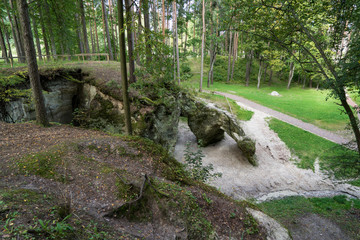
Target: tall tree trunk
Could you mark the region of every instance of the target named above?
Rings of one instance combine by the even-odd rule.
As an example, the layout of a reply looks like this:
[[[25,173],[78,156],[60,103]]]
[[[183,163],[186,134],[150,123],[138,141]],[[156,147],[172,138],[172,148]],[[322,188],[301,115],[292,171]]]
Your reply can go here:
[[[260,87],[262,72],[262,68],[263,62],[260,57],[259,65],[258,80],[257,85],[257,89],[261,88]]]
[[[33,25],[33,29],[35,37],[36,43],[37,51],[39,58],[39,60],[42,60],[42,54],[40,42],[38,32],[36,21],[35,17],[33,17],[32,20]]]
[[[153,22],[154,32],[157,32],[157,8],[156,10],[157,6],[157,2],[156,1],[158,0],[153,0]]]
[[[196,18],[194,18],[193,34],[193,40],[195,39],[195,34],[196,36],[195,32],[196,33],[195,29],[196,25]],[[193,41],[193,53],[195,53],[195,42]]]
[[[188,31],[188,20],[186,20],[185,29],[185,35],[184,46],[183,50],[185,54],[186,53],[187,47]],[[188,1],[187,12],[188,14],[190,11],[190,0]]]
[[[174,23],[174,39],[176,51],[176,56],[177,74],[177,79],[179,86],[180,84],[180,72],[179,55],[179,46],[178,39],[177,22],[177,13],[176,2],[175,0],[173,1],[173,5]]]
[[[3,29],[6,31],[4,31],[7,44],[8,50],[9,48],[9,53],[8,55],[10,59],[11,67],[13,67],[13,56],[10,44],[9,37],[8,33],[6,29]],[[3,19],[1,19],[3,24],[4,26],[4,22]]]
[[[46,56],[47,60],[50,60],[50,54],[48,40],[46,34],[44,20],[42,12],[42,8],[40,4],[38,4],[40,17],[40,22],[43,38],[45,48]]]
[[[79,24],[79,20],[77,12],[75,15],[76,23],[76,31],[78,42],[78,46],[81,54],[83,54],[85,52],[84,47],[83,38],[82,40],[81,30]]]
[[[232,48],[232,33],[231,30],[229,34],[230,36],[229,50],[228,53],[228,66],[227,79],[227,83],[229,83],[231,71],[231,64]]]
[[[142,0],[139,0],[138,17],[138,34],[137,32],[138,37],[136,41],[136,44],[140,44],[140,42],[141,38],[140,38],[142,31],[142,19],[141,14]],[[136,60],[137,65],[141,66],[141,62],[140,58],[139,53],[137,53]]]
[[[93,31],[92,22],[91,16],[90,15],[89,24],[90,35],[91,43],[91,52],[94,53],[96,52],[96,46],[95,44]]]
[[[107,37],[105,37],[107,41],[108,51],[110,60],[114,60],[112,47],[111,42],[110,35],[109,31],[108,22],[107,12],[104,0],[101,0],[103,15],[104,30],[106,35],[105,36]]]
[[[47,0],[44,0],[45,11],[47,12],[47,16],[46,19],[49,31],[51,47],[52,52],[54,60],[55,59],[57,59],[57,53],[56,49],[55,40],[53,32],[53,28],[52,23],[50,18],[51,14],[49,6],[47,2]]]
[[[20,50],[20,54],[21,54],[19,59],[21,63],[24,63],[25,61],[25,53],[23,39],[21,38],[19,26],[18,15],[16,11],[15,13],[15,8],[13,2],[13,0],[9,0],[10,4],[10,6],[14,14],[14,18],[15,30],[18,37],[19,42],[18,42]]]
[[[164,44],[165,42],[165,4],[164,0],[162,0],[162,34],[164,39],[163,40]]]
[[[95,36],[96,40],[97,52],[100,53],[100,50],[99,41],[97,27],[96,18],[96,14],[94,0],[92,0],[93,13],[94,17],[94,24]]]
[[[112,1],[110,0],[108,0],[109,4],[109,16],[108,18],[110,22],[110,26],[111,34],[110,36],[113,48],[114,60],[118,59],[117,58],[116,50],[115,37],[114,25],[112,19],[113,14],[112,11]]]
[[[6,61],[6,63],[9,63],[8,54],[7,56],[7,51],[4,38],[1,28],[0,26],[0,44],[2,52],[3,59],[4,57]]]
[[[229,79],[233,80],[234,72],[235,63],[237,54],[237,49],[238,33],[236,32],[234,36],[233,51],[232,67],[231,68],[231,78]]]
[[[291,61],[290,65],[290,69],[288,81],[287,89],[289,89],[293,78],[295,66],[293,61],[292,63]]]
[[[203,0],[202,3],[202,19],[203,23],[202,38],[201,56],[201,71],[200,86],[199,91],[202,92],[203,77],[203,73],[204,57],[205,39],[206,26],[205,25],[205,0]]]
[[[127,68],[126,67],[126,54],[125,39],[125,35],[124,31],[122,31],[124,28],[123,4],[123,0],[118,0],[118,4],[119,28],[119,42],[120,50],[119,48],[120,53],[121,71],[122,86],[122,90],[124,109],[125,126],[126,134],[128,135],[132,135],[131,115],[130,108],[130,102],[128,94]]]
[[[253,54],[253,50],[250,50],[248,54],[246,68],[246,86],[249,86],[251,72],[252,62]]]
[[[15,26],[14,26],[12,18],[12,14],[10,14],[10,11],[7,4],[7,0],[4,0],[4,2],[7,13],[11,28],[15,46],[16,51],[18,58],[19,56],[18,61],[20,61],[21,51],[19,44],[20,40],[19,41],[20,36],[16,34]]]
[[[48,126],[49,122],[47,116],[45,106],[44,99],[40,82],[40,79],[36,57],[35,48],[32,35],[28,10],[28,6],[26,0],[17,0],[18,9],[20,17],[22,29],[22,37],[24,42],[25,52],[28,68],[28,72],[29,76],[35,104],[36,117],[36,121],[40,124],[44,126]]]
[[[127,26],[127,39],[128,45],[129,65],[129,79],[130,83],[132,83],[136,81],[135,74],[134,76],[135,68],[134,58],[133,49],[134,51],[133,42],[133,35],[132,33],[133,29],[129,26]],[[126,20],[129,24],[130,23],[132,22],[131,3],[133,1],[129,0],[125,0],[126,16]]]
[[[87,34],[87,30],[86,26],[85,13],[84,7],[83,0],[79,0],[80,14],[81,21],[82,27],[83,38],[85,47],[85,51],[86,53],[90,53],[90,49]],[[88,57],[87,57],[88,59],[90,58]]]
[[[150,65],[150,63],[152,60],[152,52],[151,45],[150,41],[151,41],[150,36],[151,30],[150,32],[150,27],[149,8],[149,0],[143,0],[143,12],[144,18],[145,32],[146,50],[146,61],[147,65]]]

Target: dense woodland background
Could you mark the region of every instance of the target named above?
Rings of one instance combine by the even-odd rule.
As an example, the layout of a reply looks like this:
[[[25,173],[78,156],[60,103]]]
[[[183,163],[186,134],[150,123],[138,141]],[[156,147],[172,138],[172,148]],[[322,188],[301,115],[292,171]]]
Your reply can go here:
[[[179,83],[189,77],[190,68],[187,60],[201,55],[200,82],[200,92],[203,87],[203,79],[207,79],[208,88],[214,81],[237,82],[247,85],[255,83],[259,89],[265,82],[271,86],[274,79],[283,80],[289,89],[294,81],[306,87],[326,88],[331,89],[332,95],[339,99],[344,111],[348,116],[360,149],[360,132],[354,112],[346,101],[346,88],[358,89],[360,52],[359,33],[360,16],[357,2],[352,0],[344,1],[335,0],[317,1],[288,1],[268,0],[250,1],[246,0],[232,1],[227,0],[197,1],[188,0],[176,1],[141,0],[120,2],[112,0],[91,1],[87,0],[69,1],[37,0],[28,2],[32,36],[38,61],[87,59],[92,60],[105,59],[119,61],[122,49],[120,42],[123,32],[126,36],[126,44],[130,83],[146,78],[174,80]],[[12,64],[17,61],[21,63],[25,62],[25,39],[21,25],[21,3],[27,1],[3,0],[1,3],[0,44],[4,61]],[[125,12],[124,29],[119,17]],[[209,71],[204,73],[204,64]]]

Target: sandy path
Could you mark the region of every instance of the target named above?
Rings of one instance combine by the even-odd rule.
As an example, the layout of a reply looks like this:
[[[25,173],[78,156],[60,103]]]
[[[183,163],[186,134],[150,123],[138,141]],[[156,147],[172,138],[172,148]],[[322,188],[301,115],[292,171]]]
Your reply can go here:
[[[236,145],[235,141],[226,135],[225,139],[213,145],[207,147],[202,150],[205,155],[203,160],[205,165],[212,163],[216,172],[222,172],[224,176],[209,183],[218,188],[228,195],[236,199],[253,198],[262,201],[285,196],[301,195],[304,196],[332,196],[340,194],[346,194],[360,198],[360,188],[354,187],[348,184],[336,184],[330,179],[316,168],[315,172],[308,170],[297,168],[291,161],[291,154],[287,147],[269,127],[266,119],[269,115],[240,103],[237,103],[241,106],[255,112],[251,120],[243,123],[243,127],[246,134],[256,140],[256,157],[260,166],[255,167],[249,164]],[[179,124],[179,131],[178,140],[174,154],[176,159],[183,162],[183,155],[186,142],[190,141],[195,150],[196,138],[190,130],[185,122]]]
[[[344,138],[341,136],[332,132],[318,127],[312,124],[304,122],[300,120],[285,114],[269,108],[261,105],[249,100],[239,96],[227,93],[219,92],[215,92],[215,93],[232,99],[245,105],[249,107],[260,111],[280,120],[288,123],[309,132],[338,144],[347,144],[349,141],[349,139]]]

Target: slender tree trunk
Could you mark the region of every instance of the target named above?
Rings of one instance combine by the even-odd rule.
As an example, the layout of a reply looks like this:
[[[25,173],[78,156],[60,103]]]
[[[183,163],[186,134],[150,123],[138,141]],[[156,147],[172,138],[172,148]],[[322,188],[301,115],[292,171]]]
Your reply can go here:
[[[157,32],[157,11],[156,7],[157,9],[157,5],[156,1],[158,0],[153,0],[153,24],[154,32]]]
[[[4,31],[7,44],[9,50],[9,54],[8,55],[10,59],[11,67],[13,67],[13,56],[10,44],[9,37],[8,33],[6,29],[3,29],[6,31]],[[1,19],[3,24],[4,26],[4,22],[3,19]]]
[[[136,44],[140,44],[141,39],[140,36],[141,38],[142,29],[141,29],[143,25],[142,26],[141,10],[142,4],[142,0],[139,0],[138,17],[138,37],[136,41]],[[141,66],[141,63],[139,53],[137,53],[136,59],[137,65]]]
[[[231,64],[232,48],[232,33],[231,30],[229,34],[230,36],[229,50],[228,53],[228,68],[227,79],[227,83],[229,83],[231,71]]]
[[[203,0],[202,3],[202,18],[203,24],[202,39],[201,56],[201,71],[200,86],[199,91],[202,92],[203,77],[203,73],[204,57],[205,39],[206,26],[205,25],[205,0]]]
[[[290,69],[288,81],[287,89],[289,89],[293,78],[295,66],[293,61],[292,63],[291,61],[290,65]]]
[[[19,56],[18,60],[20,60],[21,52],[21,50],[19,45],[20,39],[19,41],[20,36],[17,35],[15,30],[15,26],[14,26],[12,18],[7,4],[7,0],[4,0],[4,4],[6,8],[7,13],[11,28],[15,46],[16,51],[18,58]]]
[[[34,33],[36,42],[37,51],[39,58],[39,60],[42,60],[42,54],[40,42],[38,32],[36,21],[35,16],[33,19],[32,17],[33,29]]]
[[[180,72],[179,55],[179,46],[178,39],[177,22],[177,13],[176,2],[175,0],[173,1],[173,5],[174,23],[174,33],[175,39],[174,37],[176,52],[176,56],[177,74],[177,81],[180,86]]]
[[[152,60],[152,52],[151,45],[150,40],[151,42],[150,33],[151,33],[150,28],[149,8],[149,0],[143,0],[143,12],[144,18],[145,32],[146,50],[146,61],[147,65],[150,65],[150,63]]]
[[[4,38],[1,28],[0,29],[0,44],[2,52],[3,59],[4,57],[6,61],[6,63],[9,63],[8,54],[7,56],[7,51]]]
[[[43,38],[45,48],[46,56],[47,60],[50,60],[50,54],[48,40],[46,34],[44,20],[42,12],[42,8],[40,4],[38,4],[40,17],[40,22]]]
[[[183,48],[184,53],[186,53],[187,47],[188,31],[188,20],[186,20],[185,29],[185,35],[184,46],[184,50]],[[190,0],[188,1],[187,12],[188,14],[190,11]]]
[[[127,28],[127,39],[128,45],[129,65],[129,82],[132,83],[136,81],[135,75],[134,74],[135,70],[135,66],[133,50],[134,49],[133,44],[133,38],[132,31],[133,31],[129,25]],[[131,0],[125,0],[126,15],[126,19],[128,23],[131,23],[132,18],[131,7]]]
[[[252,64],[253,50],[250,50],[248,56],[246,67],[246,86],[249,86],[251,71]]]
[[[119,27],[119,40],[120,50],[119,48],[120,54],[121,69],[122,89],[123,100],[124,110],[125,126],[126,134],[128,135],[132,135],[131,115],[130,108],[130,102],[128,94],[127,68],[126,67],[126,54],[125,39],[125,35],[124,31],[122,31],[124,28],[123,4],[123,0],[118,0],[118,5]]]
[[[233,80],[234,72],[235,63],[236,59],[237,51],[237,39],[238,33],[236,32],[234,36],[233,51],[232,67],[231,68],[231,78],[229,79]]]
[[[111,42],[110,35],[109,31],[108,22],[107,12],[104,0],[101,0],[103,15],[104,29],[106,36],[105,34],[106,41],[107,39],[107,44],[109,52],[109,56],[110,60],[114,60],[112,47]]]
[[[89,40],[88,42],[87,32],[85,16],[85,11],[84,7],[83,0],[79,0],[80,14],[81,21],[82,27],[83,38],[84,42],[85,50],[86,53],[90,53]],[[86,58],[89,59],[89,57]]]
[[[17,0],[18,9],[21,21],[23,42],[24,41],[25,52],[28,68],[28,72],[30,80],[32,90],[35,104],[36,117],[36,121],[40,124],[44,126],[49,126],[49,122],[47,117],[42,89],[40,82],[40,77],[38,71],[38,67],[36,57],[35,48],[32,35],[28,10],[28,6],[26,0]]]
[[[94,17],[94,24],[95,36],[96,40],[97,52],[100,53],[100,50],[99,41],[97,27],[96,18],[96,14],[94,1],[92,0],[93,13]]]
[[[84,49],[84,45],[81,33],[81,30],[79,25],[79,21],[78,14],[75,14],[76,24],[76,31],[78,42],[78,46],[81,54],[83,54],[85,52]]]
[[[257,85],[257,89],[261,88],[260,87],[262,72],[262,68],[263,62],[260,58],[259,65],[258,80]]]
[[[114,60],[118,59],[117,58],[116,50],[115,37],[114,25],[112,19],[112,14],[113,16],[112,9],[112,1],[110,0],[108,0],[109,4],[109,16],[108,18],[110,22],[110,31],[111,29],[110,39],[112,44],[111,44],[113,47]]]
[[[164,39],[163,40],[164,44],[165,42],[165,2],[166,1],[162,0],[162,34]]]
[[[91,47],[91,52],[94,53],[96,52],[96,48],[95,44],[93,31],[92,22],[91,16],[90,15],[89,24],[90,31]]]
[[[46,19],[49,31],[51,47],[52,52],[54,60],[55,59],[57,59],[57,53],[56,49],[55,40],[53,32],[53,28],[50,17],[51,12],[50,11],[49,4],[48,6],[47,0],[44,0],[45,11],[47,12],[47,16]]]
[[[311,77],[309,79],[309,86],[310,90],[312,87],[312,83],[313,81]]]
[[[196,18],[194,18],[193,34],[193,39],[195,39],[195,33],[196,33],[195,29],[196,23]],[[195,53],[195,43],[193,40],[193,53]]]
[[[21,54],[19,59],[21,63],[24,63],[25,61],[25,53],[23,39],[21,38],[19,26],[18,15],[16,11],[15,13],[15,8],[13,2],[13,0],[9,0],[11,9],[12,9],[14,13],[13,18],[14,16],[15,31],[18,37],[19,42],[18,42],[20,50],[20,54]]]

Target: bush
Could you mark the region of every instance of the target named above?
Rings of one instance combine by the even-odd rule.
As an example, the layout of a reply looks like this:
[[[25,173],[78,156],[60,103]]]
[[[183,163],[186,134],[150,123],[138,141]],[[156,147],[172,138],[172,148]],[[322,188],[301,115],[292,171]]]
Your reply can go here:
[[[223,173],[212,173],[214,169],[213,165],[211,164],[204,166],[203,165],[202,158],[205,156],[200,147],[196,152],[192,152],[190,149],[190,142],[187,142],[185,152],[185,165],[191,178],[192,178],[199,181],[205,182],[211,179],[221,177]]]

